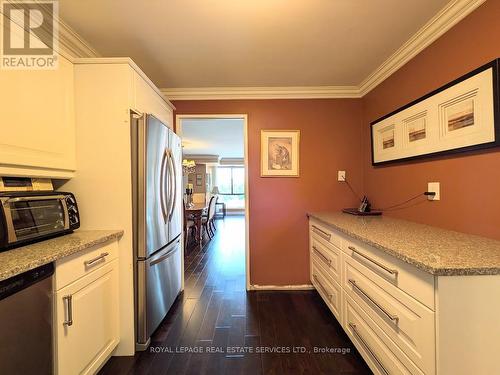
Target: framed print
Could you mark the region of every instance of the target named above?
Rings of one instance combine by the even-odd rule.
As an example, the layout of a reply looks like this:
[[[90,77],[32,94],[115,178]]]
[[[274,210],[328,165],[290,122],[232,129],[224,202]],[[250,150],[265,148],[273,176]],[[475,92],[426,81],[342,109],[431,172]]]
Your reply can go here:
[[[371,123],[372,155],[372,164],[377,165],[406,160],[457,153],[500,146],[500,118],[499,81],[498,72],[500,59],[497,59],[487,64],[403,107]]]
[[[261,177],[299,177],[299,154],[300,130],[261,130]]]

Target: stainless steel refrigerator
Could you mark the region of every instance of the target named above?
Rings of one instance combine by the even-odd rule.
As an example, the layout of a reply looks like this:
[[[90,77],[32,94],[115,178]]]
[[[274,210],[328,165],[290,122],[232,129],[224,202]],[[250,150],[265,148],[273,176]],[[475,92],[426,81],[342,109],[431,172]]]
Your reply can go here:
[[[182,151],[180,138],[164,124],[152,115],[146,114],[140,116],[132,115],[132,183],[133,203],[135,300],[136,340],[136,350],[143,350],[148,347],[151,336],[168,312],[181,289],[181,259],[182,207]]]

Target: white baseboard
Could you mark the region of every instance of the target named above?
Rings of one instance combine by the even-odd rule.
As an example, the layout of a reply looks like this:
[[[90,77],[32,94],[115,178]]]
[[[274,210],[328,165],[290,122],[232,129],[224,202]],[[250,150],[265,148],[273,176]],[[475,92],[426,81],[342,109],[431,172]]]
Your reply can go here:
[[[283,291],[304,290],[311,290],[315,289],[313,285],[312,284],[292,285],[263,285],[253,284],[255,285],[250,285],[250,286],[249,290],[270,291]]]

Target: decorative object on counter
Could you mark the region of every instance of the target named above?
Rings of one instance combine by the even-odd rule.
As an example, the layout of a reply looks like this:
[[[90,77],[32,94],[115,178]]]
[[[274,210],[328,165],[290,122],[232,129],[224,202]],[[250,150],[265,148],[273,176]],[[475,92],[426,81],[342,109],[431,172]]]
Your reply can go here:
[[[366,196],[364,196],[360,203],[359,207],[357,208],[348,208],[342,209],[342,212],[354,215],[361,216],[377,216],[382,215],[382,211],[372,211],[371,208],[371,204]]]
[[[218,186],[214,186],[212,189],[211,194],[214,195],[220,195],[220,192]]]
[[[378,165],[396,161],[463,152],[500,146],[500,115],[498,67],[500,59],[497,59],[459,78],[383,117],[371,123],[372,157],[372,165]]]
[[[299,154],[300,130],[261,130],[261,177],[299,177]]]
[[[361,216],[377,216],[382,215],[382,212],[378,210],[371,210],[371,204],[368,199],[366,195],[361,198],[359,194],[356,192],[347,179],[342,180],[348,187],[356,198],[359,200],[360,204],[357,208],[346,208],[342,209],[342,212],[354,215]]]
[[[182,163],[183,172],[185,175],[189,175],[190,174],[195,173],[196,168],[196,164],[194,160],[190,160],[184,159]]]

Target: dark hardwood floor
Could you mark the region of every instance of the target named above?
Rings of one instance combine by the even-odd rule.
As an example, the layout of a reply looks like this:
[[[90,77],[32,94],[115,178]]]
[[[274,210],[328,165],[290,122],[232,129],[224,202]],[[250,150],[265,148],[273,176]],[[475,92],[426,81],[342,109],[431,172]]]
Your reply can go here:
[[[185,290],[179,297],[162,324],[152,338],[150,349],[131,357],[112,357],[99,374],[294,374],[372,374],[316,291],[265,292],[245,292],[244,228],[244,217],[227,217],[223,220],[218,220],[216,236],[201,249],[198,247],[187,253],[185,260]],[[332,349],[338,353],[315,353],[315,348]]]

